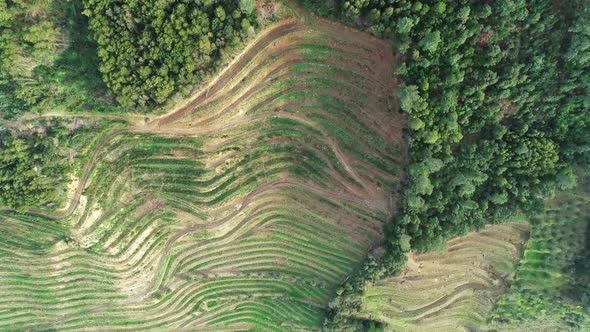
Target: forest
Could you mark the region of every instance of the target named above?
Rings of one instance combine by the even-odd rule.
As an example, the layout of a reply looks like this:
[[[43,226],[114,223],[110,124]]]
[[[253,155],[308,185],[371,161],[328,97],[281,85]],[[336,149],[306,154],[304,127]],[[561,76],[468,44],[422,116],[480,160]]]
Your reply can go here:
[[[121,1],[99,0],[84,0],[85,9],[83,13],[90,18],[90,25],[98,44],[98,55],[101,60],[99,68],[106,84],[123,107],[143,107],[163,103],[175,92],[191,84],[198,83],[206,76],[212,74],[221,60],[228,57],[228,52],[238,47],[246,38],[254,33],[257,22],[254,14],[255,0],[228,1],[211,0],[201,1],[155,1],[139,0]]]
[[[0,205],[18,208],[27,207],[51,200],[56,193],[54,189],[58,179],[64,175],[66,167],[62,164],[63,158],[53,161],[47,157],[54,153],[55,148],[50,140],[45,140],[40,136],[35,134],[25,140],[5,132],[0,132],[0,189]]]
[[[83,7],[81,1],[12,1],[0,0],[0,189],[0,205],[16,209],[23,212],[32,207],[38,207],[59,201],[72,166],[69,156],[72,150],[72,140],[88,133],[84,128],[68,129],[68,121],[51,120],[29,123],[20,129],[6,124],[28,112],[32,113],[93,111],[98,112],[113,112],[117,108],[107,95],[107,91],[98,71],[99,58],[96,53],[96,45],[87,28],[87,20],[82,14]]]
[[[307,5],[321,14],[336,18],[385,38],[392,38],[401,55],[396,71],[403,79],[397,93],[402,111],[409,116],[410,163],[408,167],[408,181],[399,215],[388,227],[389,249],[381,264],[372,258],[341,291],[352,295],[337,297],[333,303],[333,323],[339,324],[360,305],[354,293],[360,291],[365,283],[399,270],[400,264],[393,264],[410,247],[419,251],[437,249],[447,238],[482,228],[488,222],[496,223],[512,219],[519,213],[534,215],[544,212],[545,200],[557,191],[576,187],[576,167],[588,167],[590,144],[590,115],[587,111],[590,104],[590,11],[585,1],[572,1],[569,6],[559,6],[557,2],[516,0],[471,2],[467,1],[336,1],[330,6],[324,1],[308,1]]]

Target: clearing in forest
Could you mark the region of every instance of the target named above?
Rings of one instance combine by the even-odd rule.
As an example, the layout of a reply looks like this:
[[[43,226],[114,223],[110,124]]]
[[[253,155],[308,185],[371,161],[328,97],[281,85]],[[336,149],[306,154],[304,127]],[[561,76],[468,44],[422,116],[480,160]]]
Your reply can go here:
[[[334,290],[365,257],[369,249],[382,239],[382,227],[396,204],[394,193],[399,186],[405,157],[401,128],[405,125],[394,102],[393,52],[391,44],[332,22],[317,18],[295,7],[293,17],[279,21],[266,28],[238,57],[197,95],[171,112],[145,121],[134,118],[117,129],[100,135],[87,151],[67,208],[55,213],[39,210],[24,214],[0,210],[0,310],[0,329],[150,329],[245,330],[254,328],[277,331],[318,329],[322,325],[323,311]]]
[[[480,232],[473,232],[464,237],[452,239],[447,243],[448,247],[446,251],[411,255],[406,271],[402,275],[379,281],[363,294],[363,306],[360,318],[375,320],[383,323],[386,331],[470,331],[479,330],[486,325],[496,300],[511,284],[517,263],[521,256],[529,231],[528,224],[507,223],[500,225],[488,226]]]

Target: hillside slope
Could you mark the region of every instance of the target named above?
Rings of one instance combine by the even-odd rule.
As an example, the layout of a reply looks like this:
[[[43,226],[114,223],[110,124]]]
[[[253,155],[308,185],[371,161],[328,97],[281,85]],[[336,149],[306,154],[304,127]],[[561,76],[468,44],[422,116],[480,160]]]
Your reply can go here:
[[[522,254],[524,244],[528,236],[528,228],[527,224],[508,223],[501,225],[488,226],[480,232],[474,232],[464,237],[450,239],[446,251],[413,255],[409,261],[407,269],[402,275],[382,280],[370,287],[363,295],[363,308],[360,313],[360,317],[383,322],[385,331],[469,331],[480,330],[486,325],[495,300],[505,291],[512,281],[518,260]]]
[[[294,17],[271,25],[207,87],[186,104],[161,117],[152,119],[131,117],[127,127],[107,133],[88,156],[68,208],[54,214],[40,209],[23,215],[6,209],[0,211],[0,316],[0,329],[64,330],[107,329],[165,329],[309,331],[319,329],[323,321],[323,311],[334,290],[382,237],[382,227],[397,202],[392,194],[399,187],[406,153],[400,130],[405,125],[393,101],[393,51],[389,43],[298,11]]]

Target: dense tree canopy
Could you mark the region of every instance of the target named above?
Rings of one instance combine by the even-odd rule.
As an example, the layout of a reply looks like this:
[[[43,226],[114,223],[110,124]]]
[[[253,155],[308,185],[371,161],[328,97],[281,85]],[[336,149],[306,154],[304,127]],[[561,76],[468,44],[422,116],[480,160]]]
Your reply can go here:
[[[45,145],[43,141],[35,137],[30,144],[19,138],[3,133],[0,139],[0,186],[1,190],[0,199],[0,205],[19,208],[23,206],[29,206],[38,204],[38,202],[44,202],[50,199],[53,189],[55,178],[53,178],[51,172],[47,172],[47,168],[42,166],[44,161],[42,157],[49,147]]]
[[[67,151],[67,140],[71,133],[68,129],[56,123],[48,123],[46,127],[36,131],[28,130],[26,132],[0,131],[0,206],[7,206],[19,209],[23,209],[45,203],[54,199],[58,188],[69,166],[68,160],[65,155]]]
[[[230,1],[208,0],[188,1],[184,0],[164,1],[131,0],[123,1],[96,0],[85,0],[85,14],[90,17],[91,26],[99,46],[98,53],[101,60],[100,70],[108,87],[114,92],[120,103],[126,106],[141,106],[163,102],[174,92],[188,84],[197,82],[212,71],[228,49],[236,46],[253,31],[255,24],[254,6],[255,2],[250,0]]]

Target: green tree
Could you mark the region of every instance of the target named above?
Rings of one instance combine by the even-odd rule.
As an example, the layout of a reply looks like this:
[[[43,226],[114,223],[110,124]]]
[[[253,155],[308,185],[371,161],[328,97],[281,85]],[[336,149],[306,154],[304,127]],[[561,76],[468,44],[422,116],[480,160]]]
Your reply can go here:
[[[242,12],[249,15],[250,14],[253,12],[256,6],[256,0],[239,0],[239,7]]]
[[[435,52],[437,49],[441,41],[441,35],[439,31],[430,31],[425,34],[425,35],[418,43],[419,46],[423,49],[431,53]]]
[[[249,36],[251,28],[256,26],[254,13],[255,1],[250,0],[225,2],[217,0],[189,2],[181,1],[163,1],[131,0],[120,3],[107,0],[84,0],[86,9],[84,13],[90,18],[90,24],[98,45],[98,54],[101,60],[100,70],[107,86],[114,93],[121,104],[132,107],[148,107],[155,104],[161,104],[177,91],[189,84],[193,84],[212,72],[222,59],[222,55],[226,54],[244,38]]]
[[[401,108],[406,112],[411,114],[418,106],[418,103],[421,99],[420,95],[418,91],[418,87],[414,85],[400,85],[397,91],[397,96],[399,97],[400,103]]]

